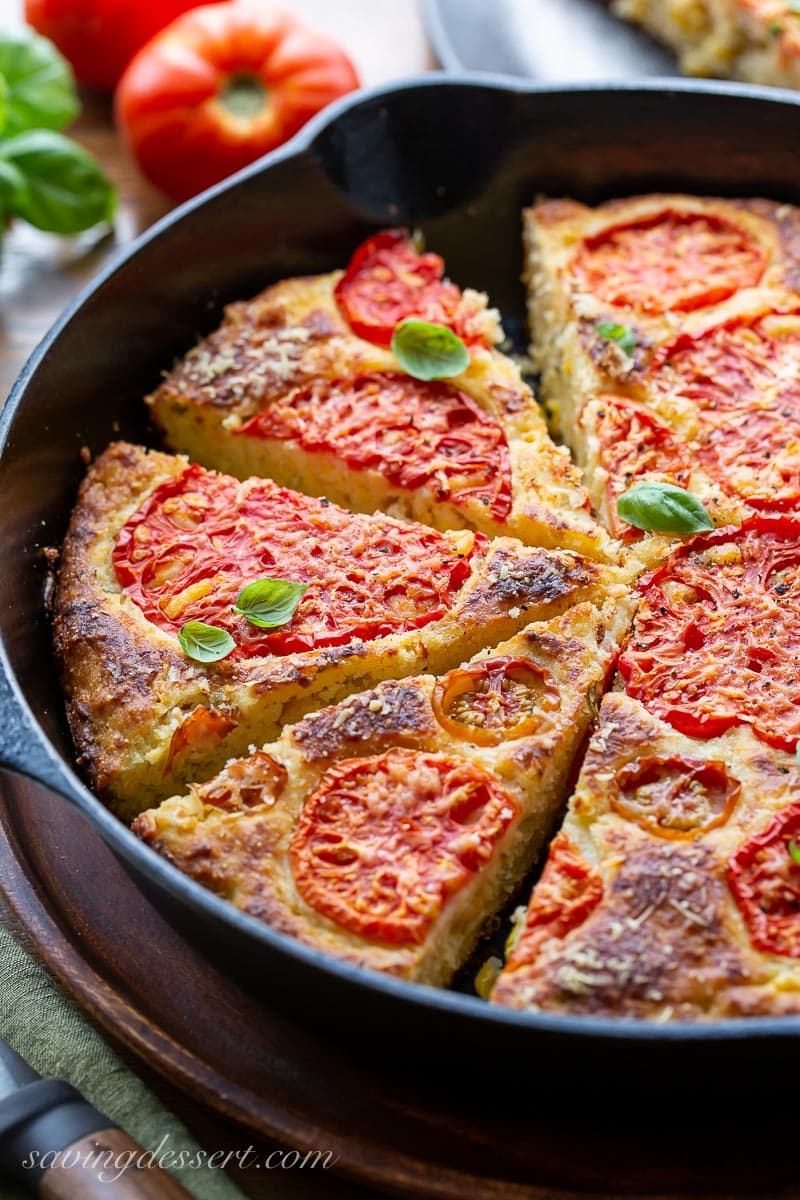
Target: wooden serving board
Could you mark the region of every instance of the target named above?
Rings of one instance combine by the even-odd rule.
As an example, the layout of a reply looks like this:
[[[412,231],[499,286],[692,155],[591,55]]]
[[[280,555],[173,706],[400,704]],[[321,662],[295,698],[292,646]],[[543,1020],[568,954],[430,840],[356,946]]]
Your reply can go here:
[[[263,1137],[300,1149],[331,1149],[344,1175],[394,1195],[479,1200],[613,1200],[622,1196],[699,1198],[798,1197],[796,1161],[792,1163],[793,1138],[742,1137],[743,1121],[759,1103],[757,1080],[743,1081],[743,1093],[726,1113],[711,1111],[701,1128],[651,1119],[647,1097],[631,1096],[609,1116],[580,1104],[580,1079],[576,1079],[573,1111],[548,1105],[547,1079],[521,1079],[518,1116],[497,1118],[491,1095],[451,1094],[445,1081],[431,1079],[421,1061],[415,1088],[347,1060],[341,1053],[233,985],[181,940],[146,900],[99,837],[66,802],[21,779],[5,777],[0,808],[0,885],[42,960],[83,1010],[145,1061],[213,1109]],[[365,1194],[349,1185],[305,1180],[289,1195],[341,1197]],[[702,1080],[687,1080],[687,1088],[702,1088]],[[253,1195],[279,1195],[256,1188]]]

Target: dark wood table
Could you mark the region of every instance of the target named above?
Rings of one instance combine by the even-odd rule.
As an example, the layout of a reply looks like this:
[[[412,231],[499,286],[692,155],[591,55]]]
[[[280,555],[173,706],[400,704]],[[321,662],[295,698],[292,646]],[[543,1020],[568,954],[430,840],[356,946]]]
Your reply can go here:
[[[109,97],[84,92],[83,110],[71,133],[98,157],[118,188],[120,201],[113,231],[92,232],[70,239],[44,234],[18,222],[6,236],[0,272],[0,400],[4,400],[29,353],[70,300],[112,255],[170,209],[170,203],[143,179],[121,145],[114,128]],[[335,36],[351,53],[365,85],[377,84],[430,68],[435,65],[425,37],[415,0],[292,0],[292,10]],[[178,1113],[207,1150],[233,1150],[255,1145],[263,1162],[270,1147],[196,1102],[119,1047],[115,1047],[169,1108]],[[278,1200],[355,1200],[375,1195],[323,1172],[259,1171],[254,1169],[233,1172],[236,1183],[248,1196]],[[0,27],[6,28],[22,21],[22,0],[0,0]],[[0,922],[26,944],[26,937],[0,898]]]

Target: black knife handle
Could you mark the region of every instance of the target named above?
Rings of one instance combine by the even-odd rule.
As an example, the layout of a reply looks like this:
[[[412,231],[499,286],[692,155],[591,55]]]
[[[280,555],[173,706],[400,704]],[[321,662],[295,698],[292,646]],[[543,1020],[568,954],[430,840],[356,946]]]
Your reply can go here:
[[[149,1160],[146,1152],[91,1105],[68,1082],[52,1079],[39,1079],[18,1089],[0,1101],[0,1167],[49,1200],[185,1200],[190,1195],[173,1178]]]

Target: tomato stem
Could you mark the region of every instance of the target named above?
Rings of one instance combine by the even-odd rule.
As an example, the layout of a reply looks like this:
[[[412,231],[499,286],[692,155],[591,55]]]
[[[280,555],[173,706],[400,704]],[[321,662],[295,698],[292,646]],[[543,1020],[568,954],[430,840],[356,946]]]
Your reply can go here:
[[[268,100],[268,91],[256,76],[245,73],[240,73],[231,76],[227,79],[219,97],[221,104],[234,115],[245,118],[253,117],[263,110]]]

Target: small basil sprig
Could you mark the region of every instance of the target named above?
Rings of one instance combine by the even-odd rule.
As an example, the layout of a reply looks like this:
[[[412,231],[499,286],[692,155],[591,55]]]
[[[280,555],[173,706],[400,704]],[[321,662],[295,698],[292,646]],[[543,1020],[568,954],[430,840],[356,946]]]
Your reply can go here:
[[[27,28],[14,31],[5,31],[0,36],[0,74],[3,78],[4,120],[0,127],[4,136],[10,136],[31,128],[61,129],[74,120],[80,111],[72,70],[67,62],[48,39],[37,35]]]
[[[178,634],[179,643],[187,656],[200,663],[214,663],[226,657],[235,649],[235,643],[231,635],[223,629],[195,620],[190,620],[183,625]]]
[[[74,234],[112,217],[115,205],[114,191],[100,167],[85,149],[60,133],[37,128],[0,142],[0,195],[4,196],[4,211],[27,220],[38,229],[64,235]],[[6,191],[7,179],[13,179],[14,187]]]
[[[45,231],[70,235],[112,218],[116,200],[115,190],[100,166],[84,148],[57,131],[76,117],[80,107],[70,66],[51,43],[27,28],[12,32],[0,32],[0,229],[5,218],[18,217]]]
[[[285,624],[290,621],[308,587],[307,584],[280,579],[260,578],[246,585],[239,594],[233,611],[243,616],[252,624],[260,628],[273,628]]]
[[[794,839],[793,839],[788,842],[788,849],[791,859],[798,865],[800,865],[800,847]]]
[[[671,484],[657,481],[643,481],[635,484],[617,499],[617,511],[620,518],[629,524],[641,530],[667,533],[691,534],[715,528],[704,505],[694,496],[684,489]]]
[[[469,352],[462,339],[446,326],[410,318],[399,323],[395,328],[391,344],[392,351],[402,368],[411,376],[426,381],[449,378],[462,374],[469,367],[470,359]]]
[[[631,358],[634,354],[636,347],[636,339],[632,329],[622,324],[607,322],[601,322],[596,325],[596,332],[606,340],[612,340]]]

